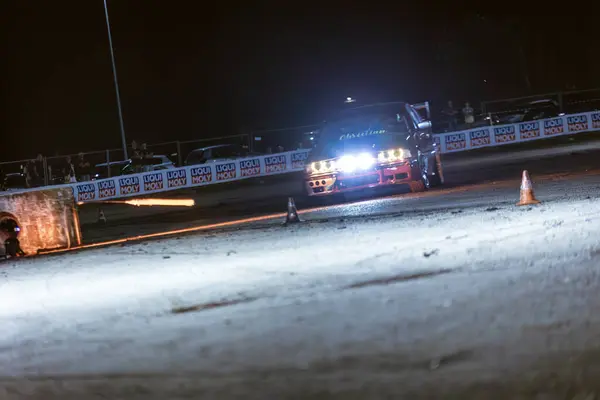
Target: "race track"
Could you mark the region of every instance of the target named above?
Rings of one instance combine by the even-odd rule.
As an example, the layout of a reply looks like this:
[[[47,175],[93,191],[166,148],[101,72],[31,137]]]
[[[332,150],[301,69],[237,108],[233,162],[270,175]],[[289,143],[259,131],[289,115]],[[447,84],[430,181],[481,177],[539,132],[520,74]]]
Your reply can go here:
[[[104,207],[109,222],[107,226],[96,224],[96,207],[90,206],[83,211],[90,211],[83,218],[83,238],[86,243],[91,243],[213,224],[281,213],[285,211],[288,196],[293,196],[299,209],[303,212],[306,219],[323,218],[342,216],[361,216],[413,211],[417,209],[440,209],[498,202],[513,202],[517,200],[522,170],[527,168],[536,184],[559,179],[569,182],[573,175],[594,174],[594,170],[600,169],[600,141],[570,142],[553,147],[540,149],[535,148],[508,152],[489,151],[462,153],[443,156],[446,182],[443,188],[438,188],[422,194],[410,194],[407,187],[400,187],[393,190],[352,194],[332,199],[308,199],[302,195],[300,174],[291,174],[289,180],[282,181],[278,176],[276,183],[246,188],[243,192],[228,191],[222,198],[231,198],[230,202],[224,201],[220,206],[202,206],[174,211],[157,208],[150,210],[120,205],[119,218],[112,219],[112,207]],[[200,188],[194,196],[200,204],[204,199],[205,191]],[[323,206],[332,205],[336,206],[322,211]],[[322,210],[315,214],[309,210],[316,208]],[[205,195],[213,198],[216,193],[210,192]],[[546,185],[541,185],[538,190],[545,190]],[[246,200],[232,200],[239,196]],[[257,197],[266,192],[268,196]]]
[[[449,158],[447,166],[448,187],[417,194],[395,194],[381,198],[348,199],[339,205],[317,205],[298,201],[304,223],[283,227],[281,216],[268,216],[285,210],[285,196],[266,202],[165,214],[134,223],[126,220],[96,230],[96,242],[119,234],[124,237],[259,216],[265,219],[146,241],[19,260],[2,264],[0,294],[0,398],[60,399],[115,398],[140,399],[203,398],[286,399],[290,398],[345,399],[385,398],[504,399],[595,399],[600,393],[600,345],[600,272],[600,150],[589,144],[584,148],[546,149],[543,153],[511,154],[483,159]],[[520,172],[529,169],[540,206],[517,207]]]

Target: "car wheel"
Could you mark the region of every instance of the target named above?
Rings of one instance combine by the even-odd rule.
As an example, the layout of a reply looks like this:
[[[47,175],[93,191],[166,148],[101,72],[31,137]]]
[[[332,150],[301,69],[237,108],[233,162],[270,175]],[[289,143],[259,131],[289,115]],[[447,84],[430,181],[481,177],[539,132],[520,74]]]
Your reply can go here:
[[[443,171],[441,163],[441,159],[439,153],[437,153],[435,157],[435,165],[434,169],[433,174],[429,177],[430,187],[435,187],[443,185],[444,182]]]
[[[409,184],[410,188],[410,191],[414,193],[422,192],[426,190],[426,187],[423,181],[421,180],[415,180],[417,181],[413,181]]]
[[[421,181],[423,186],[423,190],[426,190],[432,187],[432,183],[428,174],[427,173],[427,169],[424,157],[423,155],[420,155],[419,162],[419,172],[421,177]]]

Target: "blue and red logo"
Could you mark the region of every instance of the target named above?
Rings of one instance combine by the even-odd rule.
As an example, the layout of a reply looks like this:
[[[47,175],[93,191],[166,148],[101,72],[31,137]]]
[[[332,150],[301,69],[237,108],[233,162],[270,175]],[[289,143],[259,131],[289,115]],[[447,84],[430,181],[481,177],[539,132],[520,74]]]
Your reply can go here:
[[[212,172],[210,166],[202,166],[196,167],[190,169],[191,180],[193,185],[196,185],[210,183],[212,180]]]
[[[500,144],[514,142],[516,139],[516,134],[515,129],[513,125],[508,125],[506,126],[494,127],[494,131],[495,143]]]
[[[296,152],[291,154],[292,168],[295,169],[299,168],[303,168],[306,160],[307,160],[308,156],[308,152]]]
[[[260,175],[260,159],[256,158],[258,159],[240,160],[240,167],[241,177],[248,177]]]
[[[445,139],[446,151],[454,151],[461,150],[466,148],[466,140],[465,133],[456,133],[450,134],[445,135]]]
[[[273,156],[269,156],[265,157],[265,173],[269,173],[282,172],[286,170],[286,159],[285,155],[275,155]]]
[[[591,117],[592,123],[592,128],[595,129],[600,129],[600,112],[594,112],[596,113],[592,113]]]
[[[158,190],[162,190],[164,188],[163,177],[162,173],[151,173],[143,176],[144,188],[144,192],[149,192]]]
[[[89,183],[85,184],[77,185],[77,201],[80,202],[90,201],[95,200],[96,196],[96,194],[95,185],[92,183]]]
[[[519,126],[520,138],[523,140],[538,138],[540,137],[540,126],[539,122],[527,122],[525,123],[520,123]]]
[[[563,118],[552,118],[554,119],[546,120],[544,122],[544,135],[547,136],[555,135],[564,133],[564,123]]]
[[[236,165],[233,161],[232,163],[219,164],[215,166],[216,172],[216,180],[219,181],[234,179],[236,178]]]
[[[167,182],[168,188],[172,188],[183,187],[187,185],[187,178],[185,169],[180,169],[176,170],[167,170]]]
[[[491,143],[490,130],[487,128],[482,129],[469,132],[470,142],[471,147],[480,147],[492,144]]]
[[[574,115],[576,116],[571,116],[567,117],[567,123],[569,132],[578,132],[585,131],[589,130],[588,125],[588,119],[586,115]]]
[[[111,180],[97,181],[97,183],[99,191],[99,198],[101,199],[105,198],[114,197],[116,196],[116,187],[115,182],[113,179],[109,179]]]
[[[135,176],[130,176],[132,177],[127,177],[119,178],[119,193],[122,195],[134,194],[140,192],[140,182],[139,177]]]

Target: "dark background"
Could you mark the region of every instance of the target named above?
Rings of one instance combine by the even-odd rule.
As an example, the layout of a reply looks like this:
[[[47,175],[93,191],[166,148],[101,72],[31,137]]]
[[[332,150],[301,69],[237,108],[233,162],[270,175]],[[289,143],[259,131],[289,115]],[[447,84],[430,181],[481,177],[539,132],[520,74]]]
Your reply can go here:
[[[447,98],[462,103],[570,88],[599,87],[597,10],[587,5],[563,7],[485,3],[483,8],[454,3],[439,7],[421,3],[357,3],[347,2],[293,3],[283,6],[277,3],[249,6],[186,1],[128,0],[108,0],[127,139],[152,142],[220,136],[250,130],[316,123],[341,106],[346,95],[367,102],[392,100],[431,101],[440,109]],[[2,48],[2,104],[0,160],[14,160],[42,153],[46,155],[120,147],[120,137],[105,20],[103,0],[56,1],[6,0],[0,4],[0,44]]]

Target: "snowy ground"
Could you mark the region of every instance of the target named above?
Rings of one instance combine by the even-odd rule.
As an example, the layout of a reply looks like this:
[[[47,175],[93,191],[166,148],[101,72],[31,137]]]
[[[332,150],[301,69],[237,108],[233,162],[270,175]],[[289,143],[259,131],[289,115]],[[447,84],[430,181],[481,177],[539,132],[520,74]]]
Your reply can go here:
[[[326,219],[304,215],[307,222],[289,228],[271,224],[216,231],[178,238],[22,260],[3,265],[0,298],[0,399],[103,398],[117,399],[228,398],[280,399],[285,398],[392,398],[583,399],[600,385],[594,380],[600,371],[600,296],[598,292],[600,257],[600,179],[590,175],[560,182],[550,179],[537,185],[542,206],[519,208],[497,199],[485,205],[472,203],[473,208],[419,211],[349,218],[329,212]],[[401,198],[378,201],[402,202]]]

